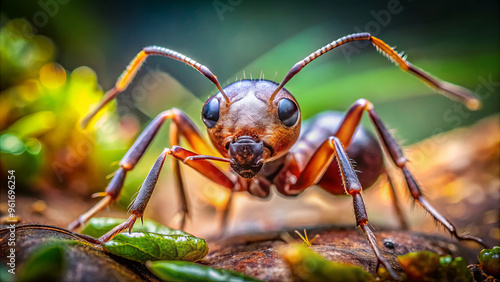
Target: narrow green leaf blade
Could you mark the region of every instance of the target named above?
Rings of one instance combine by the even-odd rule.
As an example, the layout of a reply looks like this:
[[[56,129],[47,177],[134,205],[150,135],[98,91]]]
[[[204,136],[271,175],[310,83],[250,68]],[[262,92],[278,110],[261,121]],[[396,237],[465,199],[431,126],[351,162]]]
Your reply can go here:
[[[163,280],[168,281],[191,281],[195,282],[200,281],[207,281],[205,282],[218,281],[245,282],[243,281],[253,282],[262,281],[238,272],[222,269],[217,269],[207,266],[195,263],[179,261],[156,261],[147,263],[147,267],[157,276]]]

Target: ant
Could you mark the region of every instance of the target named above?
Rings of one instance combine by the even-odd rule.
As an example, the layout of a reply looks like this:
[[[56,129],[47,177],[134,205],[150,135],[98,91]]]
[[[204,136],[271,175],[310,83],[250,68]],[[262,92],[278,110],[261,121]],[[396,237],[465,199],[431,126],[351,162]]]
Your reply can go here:
[[[398,53],[383,41],[366,33],[357,33],[342,37],[322,47],[294,65],[279,84],[270,80],[244,79],[222,88],[215,75],[205,66],[177,52],[165,48],[154,46],[143,48],[131,62],[111,90],[106,93],[99,105],[82,120],[81,124],[84,128],[102,107],[113,99],[128,86],[148,56],[162,56],[183,62],[197,70],[215,84],[219,92],[206,101],[202,109],[202,119],[207,128],[209,138],[217,152],[204,140],[195,125],[181,110],[173,108],[160,113],[141,134],[119,163],[119,168],[104,192],[98,194],[105,197],[70,225],[69,229],[76,229],[119,197],[127,172],[134,168],[165,121],[170,119],[170,143],[173,147],[164,149],[147,176],[130,208],[131,215],[127,220],[98,239],[105,243],[124,230],[131,229],[137,219],[142,217],[156,184],[162,167],[167,156],[173,157],[173,172],[181,199],[180,224],[182,229],[189,213],[179,163],[189,166],[214,182],[235,192],[245,191],[257,197],[264,198],[270,195],[270,189],[273,184],[279,193],[286,196],[298,195],[307,188],[316,185],[335,195],[348,194],[352,196],[356,223],[362,230],[378,260],[377,266],[382,264],[394,278],[398,277],[377,247],[374,234],[369,225],[368,218],[361,192],[363,188],[368,188],[384,173],[391,182],[383,163],[384,149],[392,161],[402,172],[412,197],[453,235],[460,240],[471,240],[485,246],[482,239],[467,235],[459,235],[454,225],[436,210],[424,197],[419,186],[407,166],[407,161],[395,139],[388,130],[375,111],[372,103],[364,99],[358,99],[345,114],[334,112],[321,113],[301,125],[301,114],[298,103],[289,91],[284,88],[285,84],[308,64],[320,56],[342,45],[357,41],[370,41],[378,51],[406,72],[411,73],[441,94],[459,101],[472,110],[479,109],[480,103],[474,93],[462,87],[438,79],[409,63],[403,53]],[[368,114],[378,134],[378,140],[359,124],[364,113]],[[214,162],[228,162],[234,174],[221,169]],[[185,138],[193,151],[178,146],[181,137]],[[350,160],[354,160],[361,175],[356,173]],[[226,216],[230,205],[229,200],[224,213]],[[395,199],[396,210],[400,211]]]

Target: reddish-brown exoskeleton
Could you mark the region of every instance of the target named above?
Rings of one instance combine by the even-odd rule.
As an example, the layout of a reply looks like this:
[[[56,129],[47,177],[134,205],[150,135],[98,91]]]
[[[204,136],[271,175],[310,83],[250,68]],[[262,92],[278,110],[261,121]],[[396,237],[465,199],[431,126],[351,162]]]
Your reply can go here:
[[[134,168],[164,122],[171,118],[170,133],[170,148],[164,150],[149,173],[130,209],[131,215],[128,220],[100,238],[101,241],[107,241],[120,232],[133,226],[137,218],[141,218],[158,179],[159,173],[167,155],[173,156],[173,171],[181,198],[181,229],[189,212],[180,171],[180,162],[194,169],[212,181],[233,191],[246,191],[258,197],[267,197],[273,184],[282,195],[297,195],[310,186],[317,185],[333,194],[347,194],[352,195],[356,222],[365,235],[378,260],[393,276],[397,276],[380,253],[368,224],[368,219],[361,193],[363,187],[368,189],[384,172],[382,147],[387,151],[394,164],[401,169],[412,197],[422,206],[455,237],[461,240],[472,240],[484,245],[481,239],[465,235],[458,235],[454,226],[425,200],[417,183],[406,165],[407,161],[396,141],[386,128],[369,101],[362,99],[355,102],[345,115],[334,112],[321,113],[301,126],[301,115],[297,101],[283,86],[306,65],[323,54],[341,45],[358,40],[369,41],[384,55],[405,71],[413,74],[440,93],[464,103],[471,109],[476,109],[481,105],[471,91],[433,77],[412,65],[403,57],[381,40],[364,32],[343,37],[328,44],[294,65],[280,84],[265,80],[244,80],[233,83],[223,89],[216,78],[208,68],[181,54],[161,47],[146,47],[136,56],[111,90],[106,93],[99,106],[82,121],[84,127],[96,113],[119,93],[125,90],[146,58],[151,55],[165,56],[185,63],[199,71],[216,85],[220,92],[207,100],[202,109],[202,116],[210,139],[217,152],[205,141],[193,123],[181,110],[173,108],[160,113],[142,133],[120,162],[120,167],[108,186],[101,201],[68,227],[73,230],[118,198],[126,173]],[[378,140],[361,127],[355,134],[364,112],[368,114],[378,134]],[[224,171],[212,163],[214,161],[229,162],[234,174]],[[178,146],[181,137],[186,139],[193,151]],[[357,175],[350,161],[352,157],[362,174]]]

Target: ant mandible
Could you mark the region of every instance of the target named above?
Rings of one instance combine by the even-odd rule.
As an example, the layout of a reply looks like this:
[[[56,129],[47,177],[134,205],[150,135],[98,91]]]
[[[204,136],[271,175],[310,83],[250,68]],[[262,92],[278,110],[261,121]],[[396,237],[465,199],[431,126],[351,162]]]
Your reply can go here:
[[[86,222],[98,212],[117,199],[124,183],[126,173],[134,168],[165,121],[171,118],[170,133],[170,147],[163,151],[147,176],[130,208],[131,217],[99,239],[106,242],[125,229],[131,229],[137,219],[141,218],[157,182],[159,174],[167,155],[173,156],[173,170],[181,200],[181,228],[183,228],[188,214],[188,207],[180,170],[180,162],[194,169],[212,181],[233,191],[246,191],[255,196],[265,198],[270,194],[270,186],[274,185],[279,193],[288,196],[299,194],[309,187],[317,185],[333,194],[348,194],[352,196],[356,223],[362,230],[378,260],[394,277],[398,277],[377,248],[373,232],[369,227],[367,214],[361,192],[363,187],[368,188],[385,172],[381,145],[388,153],[395,165],[402,171],[412,197],[422,206],[455,237],[460,240],[473,240],[484,246],[482,239],[466,235],[458,235],[456,228],[423,197],[421,190],[407,166],[407,161],[400,148],[375,111],[372,103],[364,99],[357,100],[344,116],[335,112],[321,113],[305,123],[301,131],[301,115],[298,103],[289,91],[282,87],[309,63],[329,51],[344,44],[356,41],[370,41],[376,49],[405,71],[411,73],[443,95],[461,102],[471,109],[478,109],[481,105],[474,93],[464,88],[438,79],[411,64],[400,54],[381,40],[365,32],[345,36],[322,47],[294,65],[279,84],[267,80],[245,79],[231,84],[223,89],[217,79],[207,67],[177,52],[157,46],[145,47],[130,63],[113,88],[106,93],[99,105],[81,121],[84,128],[104,105],[126,89],[147,57],[152,55],[168,57],[183,62],[197,70],[215,84],[219,92],[206,101],[202,110],[202,118],[211,141],[217,152],[204,140],[194,124],[181,110],[173,108],[160,113],[141,134],[119,163],[119,168],[104,192],[100,193],[104,198],[70,225],[68,229],[74,229]],[[364,112],[368,114],[378,134],[379,141],[359,125]],[[236,175],[227,172],[215,165],[214,161],[228,162]],[[178,146],[181,137],[185,137],[193,152]],[[354,159],[361,174],[357,175],[349,158]]]

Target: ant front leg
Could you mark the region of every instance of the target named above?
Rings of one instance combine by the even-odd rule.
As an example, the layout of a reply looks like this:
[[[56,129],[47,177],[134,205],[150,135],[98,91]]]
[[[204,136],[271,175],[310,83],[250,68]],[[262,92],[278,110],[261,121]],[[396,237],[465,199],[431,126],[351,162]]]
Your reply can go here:
[[[398,279],[399,278],[385,258],[381,254],[377,246],[375,236],[373,232],[370,228],[367,214],[361,192],[362,187],[342,144],[338,137],[332,136],[322,143],[308,162],[303,170],[296,175],[296,182],[285,184],[284,191],[289,194],[296,194],[309,187],[318,183],[321,178],[334,159],[336,161],[340,170],[340,174],[345,191],[345,193],[351,195],[353,199],[353,204],[356,222],[363,232],[377,258],[378,264],[382,264],[387,270],[393,278]],[[296,164],[292,163],[286,171],[290,174],[295,174],[291,171],[297,172]]]
[[[162,168],[167,155],[169,155],[189,166],[197,171],[212,181],[218,184],[226,187],[232,189],[235,187],[236,183],[231,180],[221,169],[210,162],[205,160],[228,161],[227,159],[203,155],[199,155],[195,153],[178,146],[175,146],[170,149],[166,149],[162,152],[145,179],[141,187],[137,196],[134,200],[129,211],[133,214],[127,220],[99,238],[100,242],[106,242],[110,240],[118,234],[127,229],[131,230],[137,218],[142,218],[144,212],[153,192],[159,177],[160,172]]]
[[[103,193],[98,193],[98,195],[104,195],[104,198],[88,211],[83,214],[76,220],[69,225],[68,229],[73,230],[79,227],[118,198],[124,183],[126,173],[134,168],[139,161],[157,133],[166,120],[171,119],[173,128],[171,131],[171,141],[174,146],[178,144],[181,135],[188,141],[189,145],[197,151],[209,154],[213,154],[213,150],[202,138],[196,127],[193,123],[183,112],[178,109],[173,108],[159,114],[146,128],[137,139],[119,163],[119,168]],[[187,216],[187,202],[183,184],[180,173],[179,167],[174,165],[174,174],[181,199],[181,211],[184,212],[184,217]],[[186,222],[183,218],[181,222]]]
[[[482,239],[473,236],[465,235],[458,235],[456,227],[447,219],[436,210],[424,197],[421,190],[414,177],[407,167],[408,161],[394,138],[387,129],[373,108],[373,104],[364,99],[358,99],[351,108],[346,115],[336,134],[339,138],[345,142],[344,145],[348,145],[355,131],[358,126],[362,116],[365,111],[369,114],[371,120],[381,140],[382,145],[387,151],[394,164],[402,171],[408,188],[412,196],[426,211],[430,213],[433,218],[439,222],[455,237],[460,240],[470,240],[478,243],[485,247],[487,247]]]

